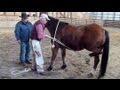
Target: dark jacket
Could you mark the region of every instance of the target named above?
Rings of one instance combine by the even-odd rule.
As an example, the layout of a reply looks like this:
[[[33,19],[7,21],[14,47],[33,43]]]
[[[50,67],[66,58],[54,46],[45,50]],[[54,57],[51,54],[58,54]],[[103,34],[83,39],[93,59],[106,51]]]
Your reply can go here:
[[[21,21],[17,23],[15,29],[15,35],[16,39],[22,41],[22,42],[26,42],[29,41],[30,36],[32,29],[32,24],[30,22],[26,22],[26,23],[22,21]]]

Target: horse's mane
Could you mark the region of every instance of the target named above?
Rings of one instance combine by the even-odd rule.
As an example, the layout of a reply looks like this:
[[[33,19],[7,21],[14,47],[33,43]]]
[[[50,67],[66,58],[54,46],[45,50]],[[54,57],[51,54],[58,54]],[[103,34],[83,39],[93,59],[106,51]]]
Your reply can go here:
[[[49,16],[48,16],[50,19],[51,20],[57,21],[58,23],[59,19]],[[63,21],[59,21],[64,24],[70,24],[68,23]]]

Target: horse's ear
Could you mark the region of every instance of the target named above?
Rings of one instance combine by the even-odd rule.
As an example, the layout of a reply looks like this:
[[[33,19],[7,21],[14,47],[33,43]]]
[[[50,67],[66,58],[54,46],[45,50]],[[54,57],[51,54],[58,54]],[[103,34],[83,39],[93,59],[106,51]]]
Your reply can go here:
[[[48,15],[48,17],[50,20],[54,20],[52,19],[54,18]]]
[[[48,15],[49,19],[52,20],[57,20],[53,17]]]

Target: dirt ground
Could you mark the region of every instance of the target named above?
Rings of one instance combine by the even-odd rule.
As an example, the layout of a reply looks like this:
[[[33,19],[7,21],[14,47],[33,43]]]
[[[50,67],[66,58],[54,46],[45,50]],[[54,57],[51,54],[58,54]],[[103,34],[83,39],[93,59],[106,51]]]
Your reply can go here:
[[[11,74],[11,70],[12,71],[15,69],[20,70],[21,68],[24,69],[24,67],[18,64],[19,60],[19,44],[16,42],[14,34],[14,29],[12,28],[7,28],[5,29],[0,29],[0,79],[95,79],[99,72],[99,65],[95,76],[91,78],[88,78],[88,73],[89,73],[93,66],[93,58],[91,58],[88,56],[89,52],[85,50],[79,52],[75,52],[67,50],[66,62],[68,67],[64,70],[61,70],[60,68],[62,64],[60,50],[54,64],[54,69],[46,75],[44,76],[39,75],[33,72],[21,73],[23,74],[16,75],[16,76]],[[120,29],[116,28],[107,28],[109,27],[105,28],[110,32],[110,54],[106,75],[104,78],[105,79],[120,79],[120,59],[119,61],[120,55],[119,56],[120,50]],[[50,41],[49,39],[45,39],[42,45],[44,57],[45,63],[45,69],[49,66],[51,55],[51,46]],[[86,61],[89,60],[90,58],[90,65],[86,64]],[[45,33],[48,34],[48,33],[47,29]],[[31,55],[31,60],[32,58],[32,53]]]

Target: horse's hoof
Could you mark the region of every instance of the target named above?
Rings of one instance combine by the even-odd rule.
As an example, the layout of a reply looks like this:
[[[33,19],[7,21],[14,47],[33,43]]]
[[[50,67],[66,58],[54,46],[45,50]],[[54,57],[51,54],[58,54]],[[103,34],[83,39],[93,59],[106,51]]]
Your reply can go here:
[[[64,69],[68,66],[66,65],[64,65],[60,68],[63,69]]]
[[[50,67],[49,66],[47,70],[50,71],[53,69],[51,66]]]
[[[100,75],[96,78],[99,79],[103,79],[104,75]]]
[[[93,76],[92,72],[91,74],[90,72],[88,75],[88,78],[92,78]]]

